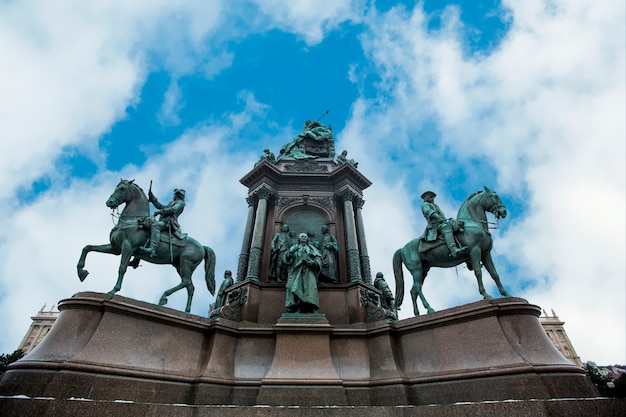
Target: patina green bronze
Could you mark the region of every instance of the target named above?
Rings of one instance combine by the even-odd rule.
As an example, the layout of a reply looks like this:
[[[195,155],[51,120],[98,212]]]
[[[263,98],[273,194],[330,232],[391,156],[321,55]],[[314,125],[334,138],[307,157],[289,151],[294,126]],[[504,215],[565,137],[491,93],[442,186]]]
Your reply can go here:
[[[273,153],[267,148],[265,148],[262,155],[260,156],[259,161],[254,165],[257,165],[263,161],[267,161],[273,164],[274,164],[276,163],[276,159],[274,153]]]
[[[120,214],[118,224],[110,231],[110,243],[102,245],[88,245],[83,248],[77,267],[78,277],[82,281],[88,276],[88,271],[84,269],[87,254],[92,251],[117,255],[121,255],[117,281],[114,288],[108,293],[112,295],[121,290],[123,278],[128,266],[136,267],[140,259],[156,264],[170,264],[175,267],[181,279],[180,284],[164,292],[160,298],[159,305],[165,305],[169,295],[183,288],[187,289],[188,296],[185,311],[190,311],[194,290],[192,275],[197,266],[204,260],[206,285],[212,295],[215,291],[215,255],[212,249],[199,243],[195,239],[188,237],[180,242],[176,242],[168,236],[166,241],[160,239],[154,257],[139,248],[147,242],[149,231],[144,224],[153,224],[154,219],[145,221],[150,218],[149,201],[142,189],[131,180],[122,179],[106,202],[107,207],[114,209],[123,204],[124,208]],[[130,259],[134,254],[135,258],[131,264]]]
[[[397,308],[394,296],[385,280],[382,272],[377,272],[374,282],[374,287],[380,290],[382,295],[381,300],[381,306],[391,315],[397,319]]]
[[[150,189],[148,197],[149,201],[158,209],[153,214],[154,217],[148,217],[143,220],[143,224],[150,229],[150,237],[149,244],[143,247],[138,248],[138,252],[154,257],[156,256],[161,236],[161,231],[168,231],[170,238],[173,236],[180,240],[186,240],[186,235],[181,232],[181,227],[178,221],[178,217],[182,214],[186,205],[185,200],[186,193],[184,189],[176,189],[174,191],[173,200],[166,205],[161,204]],[[172,252],[172,245],[170,240],[170,255]],[[159,219],[155,218],[159,215]],[[172,254],[170,258],[172,261]]]
[[[336,237],[330,233],[327,225],[323,225],[321,229],[321,235],[318,244],[322,257],[322,267],[320,275],[320,280],[335,283],[337,283],[337,256],[339,249]]]
[[[452,257],[456,257],[461,254],[467,251],[467,247],[458,245],[453,235],[454,227],[452,219],[447,219],[438,205],[434,202],[436,195],[433,191],[426,191],[420,197],[425,201],[422,205],[422,212],[427,221],[427,226],[423,238],[428,242],[436,241],[442,235]]]
[[[281,148],[278,159],[288,158],[299,159],[311,159],[323,156],[326,157],[332,157],[334,154],[334,142],[331,124],[327,128],[317,120],[314,121],[308,120],[304,123],[303,130],[290,142],[286,144]],[[311,151],[307,150],[306,143],[312,144]]]
[[[283,224],[280,231],[276,233],[272,239],[271,244],[270,277],[277,282],[285,282],[287,277],[288,263],[286,256],[289,250],[296,240],[290,236],[290,230],[288,224]]]
[[[348,159],[347,156],[348,153],[347,150],[343,150],[341,154],[337,156],[337,160],[338,164],[349,163],[355,167],[355,168],[358,167],[358,162],[357,162],[353,159]]]
[[[230,270],[226,270],[224,274],[224,278],[221,284],[216,296],[215,303],[211,307],[212,311],[218,310],[225,305],[226,305],[227,297],[226,289],[233,285],[234,281],[233,280],[232,273]]]
[[[290,265],[286,287],[286,297],[285,306],[288,313],[301,313],[305,314],[316,313],[319,308],[319,298],[317,284],[317,280],[322,267],[322,257],[317,248],[309,243],[309,236],[305,233],[301,233],[298,237],[298,243],[290,248],[287,257]]]
[[[485,187],[484,191],[478,191],[467,198],[459,210],[456,220],[457,224],[462,223],[464,227],[453,235],[463,246],[467,247],[467,251],[457,253],[456,257],[452,256],[443,238],[434,242],[428,242],[422,237],[415,239],[396,251],[393,257],[393,266],[396,283],[396,305],[400,307],[404,297],[404,282],[402,264],[406,266],[413,276],[413,285],[410,291],[415,315],[419,315],[417,304],[418,295],[429,314],[434,311],[426,300],[422,292],[422,286],[430,267],[441,267],[446,268],[456,266],[462,263],[466,263],[469,269],[474,271],[478,284],[480,294],[486,299],[492,298],[485,290],[482,280],[482,269],[483,265],[495,282],[502,296],[510,296],[501,283],[490,253],[493,242],[489,230],[486,212],[492,213],[498,219],[506,217],[507,213],[505,206],[496,192]]]

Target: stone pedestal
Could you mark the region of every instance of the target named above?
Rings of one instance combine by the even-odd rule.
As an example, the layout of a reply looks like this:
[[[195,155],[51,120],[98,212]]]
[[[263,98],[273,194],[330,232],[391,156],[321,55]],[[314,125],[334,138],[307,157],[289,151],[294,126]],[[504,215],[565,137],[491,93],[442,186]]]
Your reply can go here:
[[[80,293],[59,303],[60,315],[49,334],[40,345],[24,358],[11,365],[0,381],[0,397],[17,407],[17,398],[46,398],[58,415],[70,413],[74,406],[68,399],[75,398],[113,403],[117,400],[139,404],[237,405],[310,406],[388,406],[495,402],[593,398],[598,394],[582,368],[572,364],[558,352],[544,333],[538,318],[541,309],[519,298],[507,298],[483,301],[397,322],[384,321],[337,323],[324,314],[303,316],[282,313],[273,324],[223,319],[212,320],[122,297],[96,293]],[[23,411],[34,405],[21,402]],[[111,416],[128,414],[111,412]]]
[[[273,405],[293,404],[308,405],[346,405],[347,401],[342,382],[333,364],[330,346],[330,338],[333,328],[323,314],[302,315],[285,313],[273,328],[276,336],[276,345],[271,367],[261,382],[257,403]]]

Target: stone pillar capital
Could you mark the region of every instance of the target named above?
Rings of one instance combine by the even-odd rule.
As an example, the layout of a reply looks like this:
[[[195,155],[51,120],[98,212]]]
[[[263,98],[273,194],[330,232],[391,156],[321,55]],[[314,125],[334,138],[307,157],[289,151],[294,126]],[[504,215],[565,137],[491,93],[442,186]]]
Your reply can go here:
[[[268,201],[268,202],[276,198],[277,197],[277,193],[266,185],[263,185],[263,186],[256,190],[253,194],[254,195],[259,199],[264,199]]]
[[[359,197],[357,193],[354,191],[348,188],[347,188],[340,191],[335,194],[335,198],[341,203],[346,203],[344,202],[350,201],[350,202]]]

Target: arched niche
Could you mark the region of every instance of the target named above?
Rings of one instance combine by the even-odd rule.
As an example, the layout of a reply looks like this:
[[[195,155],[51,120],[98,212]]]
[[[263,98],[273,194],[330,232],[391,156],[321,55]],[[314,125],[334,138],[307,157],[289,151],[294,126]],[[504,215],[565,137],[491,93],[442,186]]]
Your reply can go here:
[[[320,235],[322,226],[328,223],[327,218],[319,211],[309,207],[301,207],[289,211],[283,218],[283,224],[287,224],[291,232],[293,232],[296,236],[301,233],[306,233],[313,232],[316,240]]]

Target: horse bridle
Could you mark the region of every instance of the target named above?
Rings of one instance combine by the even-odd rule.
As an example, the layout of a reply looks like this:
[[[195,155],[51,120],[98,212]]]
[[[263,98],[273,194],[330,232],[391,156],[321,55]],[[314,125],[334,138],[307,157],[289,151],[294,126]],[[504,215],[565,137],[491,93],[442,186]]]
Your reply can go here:
[[[116,194],[117,192],[117,188],[111,196],[110,199],[114,199],[114,203],[115,205],[116,206],[111,209],[113,210],[119,206],[122,202],[124,202],[127,196],[130,191],[132,184],[130,184],[124,192],[122,197],[118,197]]]
[[[486,210],[493,214],[494,211],[502,208],[507,209],[503,204],[497,204],[495,198],[495,193],[492,191],[487,191],[485,197],[485,201],[488,197],[492,199],[492,205],[491,210]],[[487,220],[471,219],[472,221],[485,224],[487,225],[487,228],[494,229],[499,229],[499,220],[496,216],[496,221],[492,222]],[[468,220],[466,219],[459,219],[462,220]],[[485,207],[484,203],[482,207]]]
[[[486,201],[486,198],[491,198],[491,204],[492,202],[491,209],[487,210],[493,214],[501,209],[506,209],[506,208],[500,201],[500,205],[496,200],[496,194],[492,191],[488,191],[485,199]],[[496,222],[484,221],[487,225],[495,225],[494,229],[497,229],[499,226],[499,219],[497,215],[496,218]]]
[[[134,185],[131,181],[121,197],[116,196],[117,190],[111,195],[110,199],[114,199],[115,206],[111,208],[111,214],[114,225],[117,226],[117,225],[113,219],[118,218],[118,222],[130,222],[127,220],[123,220],[122,216],[119,212],[119,205],[127,200],[126,198],[131,188]],[[123,217],[136,218],[146,217],[145,216],[133,215],[124,215]],[[117,214],[116,212],[117,209]]]

